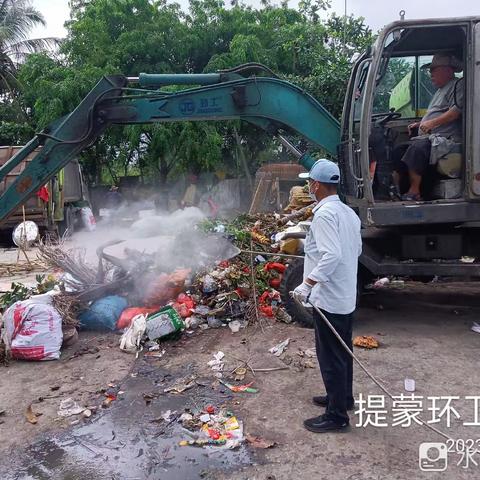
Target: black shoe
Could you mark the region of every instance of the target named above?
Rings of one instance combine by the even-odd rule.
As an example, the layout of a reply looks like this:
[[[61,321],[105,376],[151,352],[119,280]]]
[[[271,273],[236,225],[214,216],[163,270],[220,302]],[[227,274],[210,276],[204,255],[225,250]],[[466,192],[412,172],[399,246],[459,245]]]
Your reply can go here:
[[[347,422],[340,423],[333,420],[329,419],[324,415],[308,419],[303,422],[306,429],[312,432],[317,433],[324,433],[330,431],[339,431],[344,430],[348,427],[349,423]]]
[[[329,406],[328,405],[328,397],[326,396],[316,396],[312,398],[313,405],[314,404],[318,406],[325,407]],[[354,403],[352,403],[346,406],[348,411],[354,410]]]

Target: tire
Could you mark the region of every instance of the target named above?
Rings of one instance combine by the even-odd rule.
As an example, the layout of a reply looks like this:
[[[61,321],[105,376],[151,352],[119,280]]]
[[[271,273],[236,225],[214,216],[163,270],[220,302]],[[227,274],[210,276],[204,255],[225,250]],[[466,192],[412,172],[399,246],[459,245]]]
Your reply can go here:
[[[295,321],[308,328],[314,328],[314,323],[312,309],[303,308],[289,296],[289,292],[303,282],[303,259],[294,259],[289,265],[282,280],[279,290],[284,305],[287,312]],[[360,304],[361,298],[367,284],[371,283],[374,277],[372,273],[360,263],[358,267],[357,286],[357,306]]]
[[[362,297],[366,291],[365,287],[373,282],[373,280],[375,277],[365,266],[360,263],[358,264],[357,281],[357,299],[356,303],[357,307],[361,305]]]
[[[279,288],[279,291],[286,311],[291,316],[293,320],[308,328],[313,328],[314,322],[311,309],[304,308],[297,303],[291,297],[289,293],[291,291],[303,281],[303,259],[295,259],[288,265]]]

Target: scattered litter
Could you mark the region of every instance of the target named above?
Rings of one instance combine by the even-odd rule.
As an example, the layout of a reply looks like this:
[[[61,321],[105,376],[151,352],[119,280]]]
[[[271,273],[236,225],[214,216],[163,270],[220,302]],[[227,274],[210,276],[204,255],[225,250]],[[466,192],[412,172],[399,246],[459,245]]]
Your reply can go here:
[[[388,277],[383,277],[374,282],[373,287],[375,289],[382,288],[388,285],[389,285],[390,281]]]
[[[165,348],[161,351],[151,351],[145,352],[144,356],[148,358],[162,358],[166,352]]]
[[[244,367],[239,367],[235,369],[234,373],[234,377],[235,381],[241,381],[245,378],[247,371],[248,370]]]
[[[269,351],[271,353],[276,356],[279,356],[283,354],[289,344],[290,340],[290,338],[287,338],[287,339],[271,348]]]
[[[27,408],[25,414],[25,416],[28,422],[32,424],[37,424],[38,421],[37,416],[39,416],[39,414],[38,413],[34,413],[32,409],[32,405],[30,404]]]
[[[217,378],[221,378],[222,376],[222,372],[224,367],[224,363],[222,361],[225,355],[223,351],[218,351],[217,353],[213,355],[214,359],[209,361],[206,365],[210,366],[213,371],[216,372],[216,376]]]
[[[146,315],[142,314],[137,314],[132,320],[130,325],[123,334],[120,341],[120,349],[132,353],[136,353],[140,348],[140,343],[143,336],[146,330]]]
[[[92,410],[88,408],[86,409],[82,412],[82,415],[86,418],[92,417],[91,416],[92,414]]]
[[[253,382],[243,385],[233,385],[228,383],[221,380],[220,379],[220,383],[221,383],[235,393],[245,392],[250,393],[258,393],[258,389],[254,388],[250,388],[253,383]]]
[[[161,413],[161,417],[165,422],[169,422],[172,420],[172,416],[176,415],[178,413],[175,411],[173,411],[169,409],[170,410],[168,410],[162,414]]]
[[[118,397],[114,394],[110,393],[106,393],[105,395],[106,397],[104,401],[102,403],[102,408],[109,408],[112,402],[116,400],[117,398]]]
[[[405,390],[409,392],[415,392],[415,380],[410,378],[405,378],[404,383]]]
[[[353,345],[359,347],[369,349],[379,348],[379,342],[372,336],[356,336],[353,341]]]
[[[208,318],[207,316],[207,323],[209,328],[219,328],[223,326],[223,322],[218,318],[213,316],[209,316]]]
[[[460,260],[463,263],[468,263],[466,264],[474,263],[475,261],[475,257],[466,256],[462,256]]]
[[[480,333],[480,324],[476,323],[478,322],[473,322],[473,324],[471,328],[472,331],[476,333]]]
[[[316,352],[315,348],[310,348],[303,350],[299,350],[298,354],[300,357],[304,357],[313,358],[316,356]]]
[[[256,435],[247,434],[245,438],[248,444],[249,444],[255,448],[266,449],[271,448],[276,446],[278,444],[274,441],[268,440]]]
[[[56,413],[61,417],[67,417],[80,414],[84,412],[85,408],[81,406],[71,398],[68,398],[61,401],[59,409]]]
[[[193,432],[196,436],[191,440],[183,440],[179,442],[179,446],[185,446],[212,447],[230,449],[236,448],[244,441],[243,430],[243,424],[234,416],[229,412],[222,410],[217,414],[206,414],[204,413],[195,415],[189,414],[182,414],[179,419],[184,427]]]
[[[192,388],[196,383],[196,379],[197,379],[196,375],[190,375],[178,380],[176,383],[169,387],[164,389],[164,392],[167,393],[179,394],[183,392],[188,389]]]
[[[231,321],[228,325],[233,334],[239,332],[241,325],[240,321],[236,320],[235,321]]]

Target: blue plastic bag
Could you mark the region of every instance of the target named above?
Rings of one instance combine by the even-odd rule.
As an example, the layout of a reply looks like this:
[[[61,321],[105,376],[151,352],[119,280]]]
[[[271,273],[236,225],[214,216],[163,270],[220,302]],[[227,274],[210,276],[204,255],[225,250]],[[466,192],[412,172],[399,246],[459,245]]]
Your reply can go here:
[[[122,312],[128,305],[126,298],[114,295],[112,296],[108,296],[93,302],[91,306],[80,314],[79,318],[82,328],[86,330],[108,330],[112,331],[116,329],[116,323]]]

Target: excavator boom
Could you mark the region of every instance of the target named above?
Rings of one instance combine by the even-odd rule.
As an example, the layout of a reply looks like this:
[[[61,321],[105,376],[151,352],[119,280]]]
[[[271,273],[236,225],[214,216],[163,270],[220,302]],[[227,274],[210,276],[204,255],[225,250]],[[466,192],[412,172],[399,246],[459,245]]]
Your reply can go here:
[[[235,72],[214,74],[183,75],[141,74],[138,78],[132,79],[119,75],[103,77],[82,101],[74,111],[49,125],[45,130],[39,133],[0,169],[0,181],[38,147],[42,147],[19,176],[4,192],[0,199],[0,221],[8,216],[80,152],[94,143],[111,124],[131,124],[162,122],[242,119],[278,137],[298,157],[300,163],[309,168],[314,161],[309,155],[298,151],[283,135],[298,134],[335,156],[339,139],[339,123],[311,96],[301,89],[288,82],[277,78],[261,77],[243,77]],[[166,85],[201,85],[171,93],[157,89]],[[140,88],[128,88],[129,82],[139,83]]]

